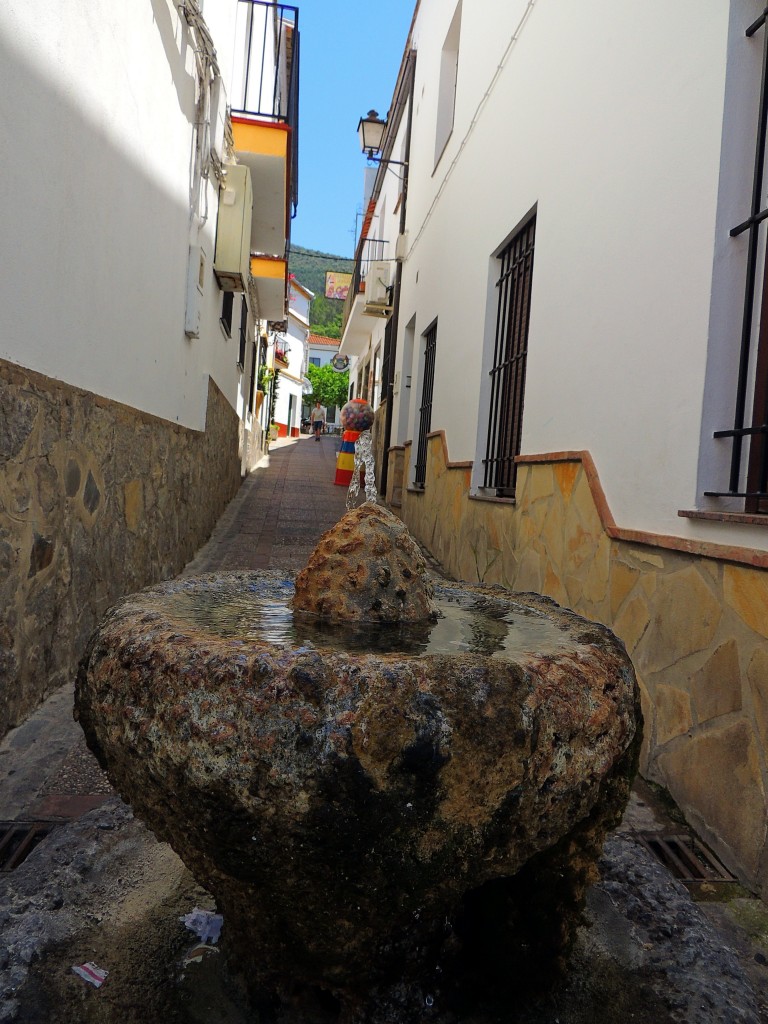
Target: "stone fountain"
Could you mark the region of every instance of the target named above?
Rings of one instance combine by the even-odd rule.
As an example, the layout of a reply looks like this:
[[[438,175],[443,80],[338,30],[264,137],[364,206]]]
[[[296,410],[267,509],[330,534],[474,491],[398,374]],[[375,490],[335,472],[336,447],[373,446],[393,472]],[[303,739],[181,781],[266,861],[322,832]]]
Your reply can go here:
[[[606,831],[620,818],[628,796],[640,736],[636,679],[623,646],[610,632],[537,595],[430,580],[422,554],[400,521],[369,498],[326,533],[299,576],[269,572],[232,572],[177,579],[126,598],[108,613],[90,641],[77,678],[76,711],[91,748],[123,796],[161,839],[168,842],[216,899],[233,959],[242,967],[262,1020],[358,1022],[452,1021],[465,1004],[509,985],[517,993],[563,963]]]

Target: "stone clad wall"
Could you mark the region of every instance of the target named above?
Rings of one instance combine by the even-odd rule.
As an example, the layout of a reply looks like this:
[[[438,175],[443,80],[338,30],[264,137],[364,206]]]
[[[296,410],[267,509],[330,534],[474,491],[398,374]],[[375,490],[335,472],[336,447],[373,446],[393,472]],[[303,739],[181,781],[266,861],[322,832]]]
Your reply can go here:
[[[764,890],[768,888],[768,861],[766,796],[768,781],[768,570],[742,563],[738,550],[706,545],[696,552],[674,550],[675,539],[634,534],[615,527],[588,453],[565,453],[519,465],[516,503],[469,499],[470,468],[449,464],[442,432],[430,436],[425,492],[403,489],[402,516],[412,531],[450,573],[460,579],[502,584],[514,590],[542,592],[585,616],[607,624],[624,641],[633,660],[641,687],[645,725],[642,773],[667,787],[690,821],[744,880]],[[391,454],[390,473],[402,459],[406,481],[411,447]]]
[[[240,483],[237,416],[213,382],[209,382],[206,430],[198,433],[0,360],[0,698],[0,736],[23,719],[48,693],[71,679],[86,640],[106,608],[120,596],[177,573],[203,543]]]
[[[386,413],[386,403],[382,403],[375,412],[372,432],[373,452],[377,485],[382,477],[382,470],[384,455],[384,440]]]

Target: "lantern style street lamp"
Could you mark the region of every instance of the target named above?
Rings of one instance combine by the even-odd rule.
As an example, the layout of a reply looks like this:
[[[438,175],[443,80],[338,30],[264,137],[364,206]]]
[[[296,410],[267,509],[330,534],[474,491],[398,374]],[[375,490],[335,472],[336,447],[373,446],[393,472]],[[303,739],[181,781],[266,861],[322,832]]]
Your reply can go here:
[[[358,125],[358,132],[362,150],[370,160],[376,159],[375,154],[381,150],[381,145],[386,125],[386,121],[379,118],[378,111],[370,110],[366,116],[360,118]]]
[[[384,134],[388,123],[381,119],[376,110],[370,110],[366,116],[360,118],[358,125],[358,132],[362,151],[370,162],[407,166],[407,162],[383,158],[375,155],[381,151]]]

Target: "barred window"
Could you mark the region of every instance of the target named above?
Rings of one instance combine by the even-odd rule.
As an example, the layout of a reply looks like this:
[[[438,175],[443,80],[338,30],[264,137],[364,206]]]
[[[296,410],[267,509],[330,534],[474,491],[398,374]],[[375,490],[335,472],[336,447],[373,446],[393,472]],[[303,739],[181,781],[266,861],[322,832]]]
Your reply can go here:
[[[768,264],[765,252],[764,223],[768,218],[768,208],[763,205],[763,187],[766,158],[766,139],[768,126],[768,7],[744,32],[748,41],[762,29],[762,61],[751,200],[748,218],[730,229],[730,237],[747,236],[744,300],[733,423],[733,428],[715,430],[714,438],[731,438],[730,474],[727,490],[704,492],[707,497],[742,498],[747,513],[768,513]]]
[[[231,337],[233,309],[233,293],[229,291],[224,291],[222,298],[222,308],[220,321],[228,337]]]
[[[434,322],[423,336],[424,340],[424,368],[422,384],[421,402],[419,412],[419,427],[414,482],[415,486],[423,488],[426,480],[427,438],[431,428],[431,418],[434,382],[435,359],[437,336],[437,321]]]
[[[483,461],[484,471],[483,487],[495,490],[498,496],[514,496],[516,473],[515,457],[520,454],[535,234],[535,215],[513,238],[499,255],[501,272],[496,284],[498,293],[491,385],[490,411],[486,455]]]
[[[255,388],[257,371],[258,353],[255,342],[252,346],[252,353],[249,386],[248,409],[249,413],[253,413],[254,405]]]
[[[239,348],[237,364],[242,372],[245,366],[247,334],[248,307],[244,296],[241,302],[241,310],[239,334]]]

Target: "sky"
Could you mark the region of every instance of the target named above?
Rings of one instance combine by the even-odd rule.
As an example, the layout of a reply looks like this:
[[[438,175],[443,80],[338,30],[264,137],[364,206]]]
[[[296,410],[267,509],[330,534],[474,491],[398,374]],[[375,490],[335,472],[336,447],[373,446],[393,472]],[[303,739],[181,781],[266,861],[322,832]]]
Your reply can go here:
[[[355,254],[355,212],[361,209],[366,160],[359,147],[357,125],[360,118],[373,108],[384,118],[391,102],[416,0],[291,0],[299,9],[300,53],[299,171],[298,211],[291,228],[292,244],[347,257]]]

